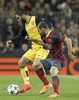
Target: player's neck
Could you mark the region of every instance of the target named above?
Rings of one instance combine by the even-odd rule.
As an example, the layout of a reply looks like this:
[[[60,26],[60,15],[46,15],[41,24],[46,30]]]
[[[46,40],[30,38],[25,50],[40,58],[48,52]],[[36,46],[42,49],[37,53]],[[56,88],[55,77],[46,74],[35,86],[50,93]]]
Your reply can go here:
[[[31,18],[31,16],[27,15],[27,17],[25,17],[26,23],[29,23]]]
[[[47,36],[49,32],[49,29],[47,29],[45,33],[46,35]]]

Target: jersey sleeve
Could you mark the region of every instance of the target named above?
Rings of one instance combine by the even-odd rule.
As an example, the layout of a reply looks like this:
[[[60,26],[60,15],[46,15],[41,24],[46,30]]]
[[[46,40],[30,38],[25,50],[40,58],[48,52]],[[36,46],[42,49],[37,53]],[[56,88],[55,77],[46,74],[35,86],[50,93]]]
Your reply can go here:
[[[14,44],[18,44],[23,38],[24,40],[24,36],[25,37],[27,32],[26,31],[24,28],[19,34],[12,39],[11,39]]]
[[[63,42],[64,42],[65,38],[66,37],[61,34],[55,33],[52,37],[53,41],[56,42],[60,42],[58,41]]]
[[[36,17],[36,25],[38,25],[41,21],[45,21],[48,25],[50,29],[51,28],[52,30],[53,24],[53,23],[45,19],[40,17]]]

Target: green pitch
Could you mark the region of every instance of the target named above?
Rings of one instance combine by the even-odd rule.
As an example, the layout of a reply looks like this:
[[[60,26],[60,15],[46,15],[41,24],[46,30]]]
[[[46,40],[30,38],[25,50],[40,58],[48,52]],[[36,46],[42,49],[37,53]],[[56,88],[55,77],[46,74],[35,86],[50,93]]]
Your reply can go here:
[[[52,88],[46,93],[42,95],[39,95],[38,93],[41,89],[42,85],[40,80],[39,80],[37,76],[30,76],[30,81],[32,85],[32,89],[24,93],[16,95],[10,95],[7,93],[7,89],[8,85],[12,84],[12,83],[16,84],[21,88],[23,82],[21,76],[0,76],[0,100],[79,100],[79,76],[60,76],[60,90],[59,88],[60,92],[60,97],[54,98],[49,98],[48,96],[52,93],[53,89],[54,88]],[[48,76],[49,81],[51,82],[51,78],[52,77]]]

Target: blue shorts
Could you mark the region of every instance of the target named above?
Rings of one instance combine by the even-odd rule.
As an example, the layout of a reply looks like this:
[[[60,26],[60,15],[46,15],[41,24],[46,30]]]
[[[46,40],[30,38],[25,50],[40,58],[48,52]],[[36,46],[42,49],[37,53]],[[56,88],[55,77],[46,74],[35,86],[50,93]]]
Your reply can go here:
[[[41,62],[44,67],[44,69],[48,70],[49,68],[49,71],[52,66],[58,67],[57,68],[59,72],[62,68],[63,67],[65,66],[66,62],[64,61],[60,61],[57,59],[43,59],[45,60],[41,60]]]

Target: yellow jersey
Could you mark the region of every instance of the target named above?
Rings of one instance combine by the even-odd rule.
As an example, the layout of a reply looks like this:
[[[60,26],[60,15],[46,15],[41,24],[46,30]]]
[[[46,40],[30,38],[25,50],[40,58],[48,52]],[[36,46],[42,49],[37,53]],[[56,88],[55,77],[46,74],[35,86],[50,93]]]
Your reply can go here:
[[[22,29],[22,32],[17,35],[17,36],[12,39],[11,39],[13,43],[18,44],[22,38],[23,40],[24,38],[27,34],[31,37],[38,40],[41,40],[41,37],[38,31],[37,25],[42,21],[44,21],[48,24],[49,28],[52,28],[52,23],[48,21],[43,18],[38,17],[34,16],[31,16],[31,18],[29,22],[30,23],[25,23],[24,26],[25,27],[23,31]],[[32,48],[35,49],[40,49],[40,47],[43,47],[39,45],[34,42],[32,42]],[[48,35],[50,33],[49,31]]]
[[[36,24],[35,16],[32,16],[29,22],[30,23],[25,23],[25,28],[27,32],[28,35],[33,38],[39,40],[41,40],[41,37],[38,31]],[[38,48],[41,46],[39,45],[34,42],[32,42],[32,47],[33,49]]]

